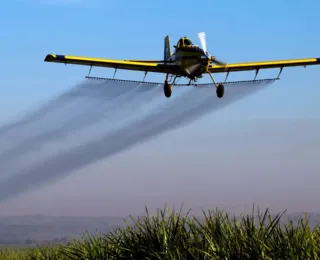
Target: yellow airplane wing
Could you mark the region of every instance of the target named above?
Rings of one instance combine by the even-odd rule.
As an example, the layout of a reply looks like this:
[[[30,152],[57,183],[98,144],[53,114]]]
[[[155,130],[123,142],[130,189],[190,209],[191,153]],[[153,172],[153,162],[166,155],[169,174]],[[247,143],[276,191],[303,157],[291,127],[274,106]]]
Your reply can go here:
[[[166,64],[154,61],[140,61],[134,60],[136,61],[124,60],[114,60],[99,58],[94,58],[78,56],[72,56],[52,54],[48,54],[45,58],[44,61],[48,62],[52,62],[59,63],[80,65],[93,66],[106,67],[110,68],[131,70],[149,72],[165,73],[176,74],[179,68],[175,65],[170,64]]]
[[[305,59],[283,60],[266,61],[256,62],[234,63],[232,63],[224,65],[210,65],[209,68],[209,72],[212,73],[230,72],[237,71],[241,71],[258,70],[262,69],[279,68],[299,66],[301,66],[320,65],[320,58],[305,58]]]

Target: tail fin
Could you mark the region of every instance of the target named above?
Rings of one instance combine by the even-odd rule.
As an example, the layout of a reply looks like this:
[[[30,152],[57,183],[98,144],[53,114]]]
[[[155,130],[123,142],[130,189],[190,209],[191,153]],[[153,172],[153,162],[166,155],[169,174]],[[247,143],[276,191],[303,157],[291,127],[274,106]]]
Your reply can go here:
[[[170,40],[168,35],[167,35],[164,40],[164,60],[165,62],[168,61],[168,60],[171,55],[170,44]]]

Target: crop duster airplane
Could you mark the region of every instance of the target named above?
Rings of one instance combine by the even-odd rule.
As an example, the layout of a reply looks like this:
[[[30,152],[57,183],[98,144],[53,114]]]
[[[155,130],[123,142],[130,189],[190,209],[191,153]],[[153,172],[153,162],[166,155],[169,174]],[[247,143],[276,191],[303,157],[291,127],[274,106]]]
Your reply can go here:
[[[168,99],[172,93],[172,86],[181,84],[175,84],[177,78],[185,77],[190,80],[188,85],[200,85],[195,83],[198,79],[203,77],[203,74],[208,74],[211,78],[216,88],[217,97],[222,98],[224,94],[224,85],[215,81],[212,74],[217,73],[226,73],[226,81],[230,72],[256,70],[254,82],[260,69],[280,68],[280,71],[276,79],[278,79],[284,67],[320,65],[320,58],[309,58],[289,60],[281,60],[254,62],[230,63],[228,64],[218,60],[207,52],[206,46],[205,33],[203,32],[198,34],[201,45],[201,48],[193,44],[189,38],[185,37],[180,38],[175,47],[175,51],[171,54],[169,35],[164,38],[164,53],[163,60],[113,60],[101,58],[94,58],[79,56],[73,56],[53,54],[48,54],[43,61],[69,64],[73,64],[90,66],[90,73],[92,66],[106,67],[110,68],[130,70],[140,71],[144,71],[146,76],[147,72],[165,73],[166,77],[164,84],[164,94]],[[170,82],[169,84],[169,76],[171,76]]]

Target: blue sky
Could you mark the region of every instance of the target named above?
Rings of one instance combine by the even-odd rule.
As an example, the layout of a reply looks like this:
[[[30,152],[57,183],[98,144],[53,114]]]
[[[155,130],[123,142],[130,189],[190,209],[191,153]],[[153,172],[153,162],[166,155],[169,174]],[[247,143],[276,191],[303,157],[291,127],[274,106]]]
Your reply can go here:
[[[182,2],[166,1],[156,2],[143,0],[136,2],[120,0],[105,1],[93,0],[89,1],[37,0],[6,1],[2,4],[0,20],[2,27],[2,58],[1,69],[3,87],[1,117],[5,118],[37,103],[42,102],[56,94],[70,88],[76,83],[81,81],[88,71],[87,67],[43,63],[46,53],[55,53],[124,59],[155,59],[162,58],[164,36],[168,34],[172,37],[171,44],[175,43],[180,36],[188,36],[198,44],[197,32],[205,31],[207,35],[208,49],[210,53],[227,62],[299,58],[320,56],[320,37],[318,33],[319,13],[320,1],[310,0],[307,6],[304,1],[237,1],[222,2],[216,1],[200,4],[186,1]],[[316,115],[314,106],[318,106],[317,98],[320,93],[318,67],[310,67],[306,69],[299,67],[284,70],[282,80],[267,90],[248,100],[248,106],[256,106],[262,102],[266,104],[261,112],[270,118],[280,113],[283,117]],[[142,79],[143,73],[120,71],[117,76],[123,78]],[[99,76],[113,76],[113,69],[93,69],[92,74]],[[246,79],[253,76],[253,72],[232,75],[234,79]],[[148,80],[163,81],[163,75],[148,75]],[[261,77],[268,75],[276,75],[278,71],[262,72]],[[247,106],[245,101],[241,107]]]
[[[111,58],[109,59],[161,59],[163,54],[163,40],[166,34],[170,35],[172,45],[182,36],[189,36],[194,43],[198,44],[197,32],[206,31],[208,51],[219,59],[229,62],[251,61],[315,57],[320,57],[319,11],[320,4],[318,0],[301,1],[297,0],[289,1],[202,1],[158,1],[142,0],[138,1],[110,0],[106,1],[92,0],[88,1],[38,0],[4,1],[0,10],[0,23],[2,27],[1,55],[2,59],[0,67],[2,77],[1,124],[15,115],[19,114],[71,88],[83,80],[88,71],[87,67],[45,63],[44,59],[47,53]],[[214,118],[219,121],[255,119],[319,119],[320,103],[320,66],[302,67],[284,69],[281,80],[264,90],[220,111]],[[183,139],[195,135],[209,136],[214,127],[211,119],[205,118],[192,127],[171,135],[166,141],[174,140],[185,148]],[[117,78],[143,79],[143,73],[121,71],[117,73]],[[93,68],[92,75],[109,77],[113,76],[113,70]],[[240,74],[230,74],[230,80],[254,78],[254,71]],[[139,148],[140,156],[162,142],[156,139],[152,144]],[[151,74],[146,77],[148,81],[164,81],[164,75]],[[278,70],[261,72],[261,77],[277,76]],[[19,207],[17,203],[5,208],[10,212]],[[195,153],[200,153],[204,150],[209,153],[208,148],[198,147]],[[115,159],[114,163],[121,172],[120,159]],[[67,187],[75,180],[70,180],[58,187]],[[58,211],[63,212],[69,205],[64,203]],[[47,193],[54,197],[56,186]],[[81,177],[77,183],[89,181]],[[217,79],[223,79],[225,75],[218,75]],[[74,200],[79,195],[74,190]],[[104,196],[101,189],[101,204]],[[30,209],[34,209],[30,198]],[[36,210],[42,213],[40,205]],[[160,157],[161,153],[154,152]],[[62,199],[58,196],[56,200]]]

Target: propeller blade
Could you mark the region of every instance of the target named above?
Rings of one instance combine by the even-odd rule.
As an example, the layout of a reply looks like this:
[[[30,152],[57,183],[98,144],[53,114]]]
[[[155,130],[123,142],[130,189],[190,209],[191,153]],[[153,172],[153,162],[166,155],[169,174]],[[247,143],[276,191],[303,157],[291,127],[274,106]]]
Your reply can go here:
[[[217,64],[220,65],[226,65],[226,63],[222,61],[218,60],[213,56],[210,55],[207,51],[206,37],[205,32],[202,32],[198,33],[198,35],[200,42],[202,48],[204,52],[205,52],[209,59],[209,62],[212,63],[212,62]]]
[[[200,32],[199,34],[198,32],[198,36],[200,41],[201,46],[205,53],[207,52],[206,47],[206,39],[205,34],[204,32]]]
[[[212,62],[217,64],[220,65],[226,65],[226,63],[222,61],[214,59],[213,58]]]

